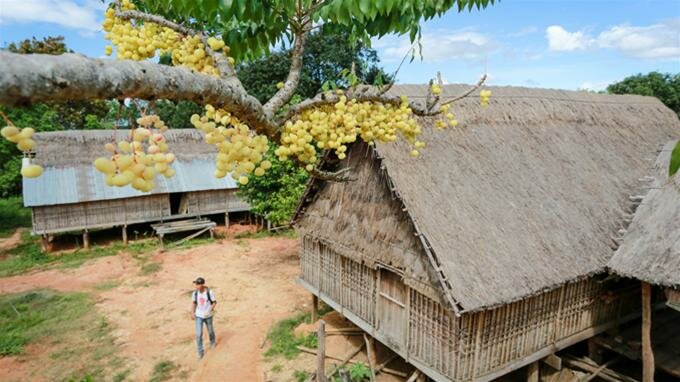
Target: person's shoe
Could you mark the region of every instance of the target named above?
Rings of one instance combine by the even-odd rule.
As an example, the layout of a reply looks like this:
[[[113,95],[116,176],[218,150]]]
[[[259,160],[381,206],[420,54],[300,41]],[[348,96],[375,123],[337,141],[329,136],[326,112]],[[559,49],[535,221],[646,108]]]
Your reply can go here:
[[[213,348],[213,350],[216,346],[216,342],[212,343],[211,344],[211,348]]]
[[[202,354],[198,354],[197,359],[199,361],[203,359],[204,355]]]

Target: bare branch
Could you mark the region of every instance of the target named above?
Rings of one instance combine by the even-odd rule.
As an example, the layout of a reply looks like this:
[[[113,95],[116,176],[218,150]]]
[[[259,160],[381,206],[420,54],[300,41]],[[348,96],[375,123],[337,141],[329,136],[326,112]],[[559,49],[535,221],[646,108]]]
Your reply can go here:
[[[289,101],[294,94],[297,88],[302,70],[304,47],[305,42],[308,32],[306,25],[301,25],[303,29],[296,33],[293,48],[291,55],[291,65],[289,73],[282,89],[280,89],[265,103],[264,108],[265,113],[269,116],[273,116],[281,107]]]
[[[483,85],[487,78],[487,74],[484,74],[476,84],[472,87],[466,91],[459,95],[455,97],[445,101],[441,103],[441,105],[445,105],[450,104],[466,97],[478,89]]]
[[[400,63],[395,71],[392,76],[392,80],[380,90],[379,94],[383,94],[390,90],[396,81],[397,74],[398,74],[403,64],[408,56],[412,51],[415,47],[415,41],[410,48],[403,57]]]
[[[189,100],[201,104],[211,104],[221,107],[230,112],[259,133],[273,137],[279,135],[278,127],[266,117],[258,100],[247,93],[235,77],[221,78],[193,72],[185,68],[160,65],[154,63],[123,60],[95,59],[76,54],[49,55],[37,54],[26,55],[0,51],[0,103],[10,106],[21,105],[45,101],[57,101],[134,98],[149,99]]]

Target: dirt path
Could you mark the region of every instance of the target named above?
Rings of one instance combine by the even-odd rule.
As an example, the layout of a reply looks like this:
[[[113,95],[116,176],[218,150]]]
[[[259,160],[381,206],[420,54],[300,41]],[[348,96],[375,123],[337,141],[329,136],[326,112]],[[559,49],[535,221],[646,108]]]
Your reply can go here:
[[[154,254],[151,259],[162,264],[161,270],[152,275],[142,275],[135,260],[127,256],[113,256],[90,261],[75,270],[52,270],[0,279],[0,294],[38,288],[51,288],[61,290],[91,290],[98,296],[97,305],[115,329],[114,333],[121,350],[120,355],[128,360],[127,365],[131,370],[128,380],[148,380],[156,363],[170,360],[180,367],[174,374],[176,380],[211,381],[262,381],[264,372],[261,345],[271,324],[303,308],[308,296],[294,281],[298,272],[297,239],[268,238],[253,240],[231,240],[180,251],[172,251]],[[202,361],[197,361],[194,334],[194,322],[189,317],[191,282],[197,275],[206,278],[208,285],[217,293],[218,305],[214,323],[218,339],[217,349],[207,349],[206,356]],[[92,288],[108,280],[116,280],[120,285],[101,291]],[[4,380],[3,373],[0,369],[0,380]]]
[[[18,245],[21,241],[21,235],[23,231],[23,229],[17,229],[11,236],[4,238],[0,238],[0,251],[10,249]]]

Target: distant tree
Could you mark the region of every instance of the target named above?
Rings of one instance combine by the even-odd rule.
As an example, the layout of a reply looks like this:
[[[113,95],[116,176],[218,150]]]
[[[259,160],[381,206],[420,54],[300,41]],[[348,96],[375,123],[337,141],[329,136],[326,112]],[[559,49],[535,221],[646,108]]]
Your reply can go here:
[[[607,92],[614,94],[633,94],[656,97],[680,116],[680,74],[662,73],[654,71],[647,74],[639,74],[628,77],[619,82],[613,83],[607,87]]]

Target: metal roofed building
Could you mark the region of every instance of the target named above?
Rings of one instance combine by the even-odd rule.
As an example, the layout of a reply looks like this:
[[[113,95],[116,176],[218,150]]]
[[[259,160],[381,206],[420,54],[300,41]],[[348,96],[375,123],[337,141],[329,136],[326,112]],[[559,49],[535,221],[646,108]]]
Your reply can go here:
[[[210,145],[204,143],[202,133],[192,129],[175,129],[165,133],[170,150],[178,157],[172,165],[177,175],[168,179],[159,175],[155,180],[156,186],[150,193],[143,193],[130,187],[110,187],[105,184],[104,176],[95,169],[92,163],[97,157],[106,155],[104,145],[114,139],[121,140],[128,136],[129,130],[103,130],[44,132],[35,134],[36,148],[35,161],[44,167],[44,174],[36,179],[23,179],[23,194],[24,206],[32,209],[33,233],[45,236],[56,233],[122,226],[125,231],[126,225],[188,217],[225,213],[227,221],[229,212],[248,211],[250,206],[236,196],[237,186],[234,180],[228,176],[218,180],[214,175],[216,150]]]

